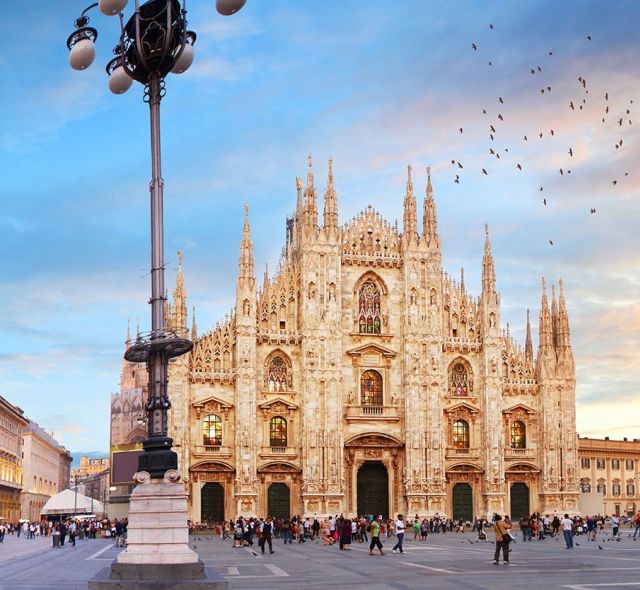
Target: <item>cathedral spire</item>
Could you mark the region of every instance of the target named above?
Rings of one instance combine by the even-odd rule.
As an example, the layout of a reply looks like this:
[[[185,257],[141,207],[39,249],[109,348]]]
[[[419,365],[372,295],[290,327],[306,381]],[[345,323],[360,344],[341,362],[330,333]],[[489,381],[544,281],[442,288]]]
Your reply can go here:
[[[265,263],[265,269],[263,277],[263,281],[262,294],[266,294],[269,288],[269,278],[268,263]]]
[[[183,255],[182,251],[178,251],[178,268],[176,278],[176,286],[173,295],[173,302],[171,310],[172,329],[187,332],[187,319],[186,296],[186,291],[184,287],[184,278],[182,265],[183,259]]]
[[[334,182],[332,166],[332,159],[330,156],[328,163],[328,178],[327,187],[324,198],[324,225],[325,229],[338,229],[338,216],[337,197],[334,185]]]
[[[195,306],[193,306],[192,309],[192,321],[191,338],[192,342],[196,341],[198,336],[197,331],[196,315],[195,310]]]
[[[403,206],[403,234],[407,241],[413,240],[417,235],[417,207],[413,189],[412,174],[412,166],[408,164],[407,169],[408,173],[405,196]]]
[[[427,178],[426,195],[423,207],[423,236],[429,245],[433,245],[438,246],[437,224],[435,200],[434,201],[431,179],[431,167],[427,167]]]
[[[483,263],[482,278],[483,293],[496,293],[496,283],[494,263],[492,255],[489,235],[488,224],[485,224],[485,244],[482,265]]]
[[[125,351],[126,349],[127,351],[131,344],[130,325],[130,319],[128,319],[127,322],[127,328],[125,344]]]
[[[533,350],[531,333],[530,322],[530,318],[529,309],[527,309],[526,335],[525,346],[525,357],[530,363],[533,359]]]
[[[249,208],[248,204],[244,204],[245,216],[243,231],[243,236],[241,241],[239,265],[239,281],[254,281],[254,271],[253,248],[250,236],[249,213]]]
[[[558,308],[556,298],[555,289],[555,285],[551,285],[552,294],[551,309],[552,331],[552,338],[554,347],[557,348],[558,342]]]
[[[464,273],[464,269],[465,268],[461,267],[461,273],[460,288],[461,292],[465,292]]]
[[[558,348],[563,349],[571,348],[569,323],[564,294],[563,283],[562,278],[559,281],[559,299],[558,322],[557,345]]]
[[[312,155],[309,153],[308,160],[307,185],[304,192],[305,199],[304,206],[304,223],[305,227],[315,230],[318,224],[317,198],[314,183],[314,179],[312,167]]]
[[[548,302],[546,287],[546,280],[544,276],[542,278],[542,292],[540,313],[539,326],[539,350],[550,350],[553,346],[553,338],[551,317]]]

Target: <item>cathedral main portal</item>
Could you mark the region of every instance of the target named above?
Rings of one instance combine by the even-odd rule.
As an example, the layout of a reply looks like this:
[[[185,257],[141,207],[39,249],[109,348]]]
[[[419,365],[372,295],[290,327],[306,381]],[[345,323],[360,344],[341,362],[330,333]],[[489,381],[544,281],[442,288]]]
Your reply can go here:
[[[359,468],[357,476],[357,512],[359,516],[372,514],[376,516],[382,515],[385,519],[389,517],[389,507],[388,488],[389,480],[387,471],[382,462],[377,461],[373,462],[367,461]]]

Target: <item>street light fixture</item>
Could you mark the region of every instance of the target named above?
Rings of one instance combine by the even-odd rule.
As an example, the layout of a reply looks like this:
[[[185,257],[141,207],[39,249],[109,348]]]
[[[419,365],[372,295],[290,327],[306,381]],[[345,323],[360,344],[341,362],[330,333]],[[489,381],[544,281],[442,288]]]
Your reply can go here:
[[[118,16],[120,24],[120,37],[113,51],[115,57],[105,66],[109,77],[109,89],[116,94],[122,94],[130,88],[134,79],[145,86],[144,99],[150,106],[152,177],[150,185],[151,209],[151,332],[140,336],[124,355],[129,362],[146,362],[149,374],[149,392],[146,404],[148,438],[143,443],[144,452],[139,458],[139,471],[146,471],[154,478],[162,478],[168,469],[177,469],[177,454],[171,450],[172,440],[168,435],[168,410],[171,406],[167,391],[168,360],[191,351],[193,345],[184,335],[167,329],[164,325],[164,303],[165,299],[163,237],[163,181],[161,175],[160,116],[160,102],[165,93],[165,78],[169,73],[181,74],[188,70],[193,61],[196,34],[188,29],[186,0],[148,0],[143,3],[135,0],[134,14],[125,22],[122,10],[127,6],[127,0],[101,0],[87,7],[75,22],[76,29],[67,40],[71,68],[82,70],[89,68],[95,57],[95,42],[98,36],[97,30],[89,25],[88,12],[97,6],[105,15]],[[230,15],[242,8],[246,0],[217,0],[217,11],[223,15]]]
[[[186,494],[168,488],[179,480],[177,454],[171,450],[173,440],[168,435],[168,411],[171,406],[167,389],[169,360],[189,352],[194,345],[183,334],[167,329],[164,324],[165,285],[164,281],[163,222],[163,182],[161,174],[160,103],[165,93],[165,77],[171,73],[183,74],[193,63],[196,34],[188,29],[186,0],[134,0],[134,12],[125,23],[123,12],[128,0],[101,0],[88,6],[75,21],[75,30],[67,39],[70,66],[77,70],[87,69],[95,59],[95,45],[98,35],[97,30],[89,25],[88,13],[97,6],[106,16],[117,16],[120,24],[120,35],[106,68],[109,79],[109,89],[116,94],[127,92],[134,80],[144,85],[144,101],[149,104],[150,116],[152,176],[150,184],[151,230],[151,332],[139,336],[125,354],[127,362],[146,363],[149,375],[147,400],[145,405],[147,434],[139,460],[136,481],[141,484],[157,482],[139,493],[139,511],[151,513],[151,507],[161,494],[172,495],[176,502],[184,496],[184,528],[176,511],[174,531],[165,526],[167,542],[158,540],[155,550],[149,549],[141,522],[136,526],[130,519],[129,556],[118,556],[118,566],[123,566],[121,574],[126,577],[139,575],[139,570],[133,568],[124,573],[128,564],[148,564],[149,553],[156,554],[161,544],[160,562],[166,566],[189,563],[198,558],[185,544],[171,539],[181,537],[186,529]],[[247,0],[216,0],[216,8],[221,15],[231,15],[241,9]],[[177,572],[161,572],[157,568],[153,574],[170,578]],[[202,577],[195,570],[187,576]],[[184,568],[178,577],[186,575]],[[132,495],[131,512],[135,502]]]

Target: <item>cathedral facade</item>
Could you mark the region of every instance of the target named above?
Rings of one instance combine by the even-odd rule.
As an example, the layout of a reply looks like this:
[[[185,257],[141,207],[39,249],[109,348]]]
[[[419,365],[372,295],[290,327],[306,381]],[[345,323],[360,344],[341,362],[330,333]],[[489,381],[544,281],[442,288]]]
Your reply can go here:
[[[247,208],[241,240],[235,309],[214,327],[200,334],[192,317],[193,351],[169,364],[170,430],[183,479],[189,489],[191,518],[199,522],[258,515],[396,514],[445,515],[470,519],[498,511],[518,518],[533,511],[576,512],[578,495],[578,456],[575,423],[575,372],[562,282],[549,301],[543,278],[539,324],[539,344],[534,355],[528,315],[525,346],[518,345],[501,326],[499,296],[487,227],[482,266],[482,292],[476,297],[444,272],[430,172],[428,174],[420,225],[410,166],[406,185],[402,230],[383,219],[371,206],[341,227],[338,222],[338,202],[330,160],[321,223],[311,158],[305,184],[298,178],[296,212],[286,223],[285,247],[276,273],[257,284]],[[166,308],[166,323],[177,331],[188,331],[186,293],[181,263],[174,293]]]

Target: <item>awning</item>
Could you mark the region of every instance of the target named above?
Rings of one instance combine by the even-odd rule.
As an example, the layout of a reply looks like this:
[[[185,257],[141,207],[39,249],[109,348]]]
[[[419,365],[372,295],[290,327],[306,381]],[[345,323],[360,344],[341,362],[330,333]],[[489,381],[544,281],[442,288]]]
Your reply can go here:
[[[104,507],[103,503],[70,489],[66,489],[50,498],[43,507],[40,514],[45,515],[104,514]]]

